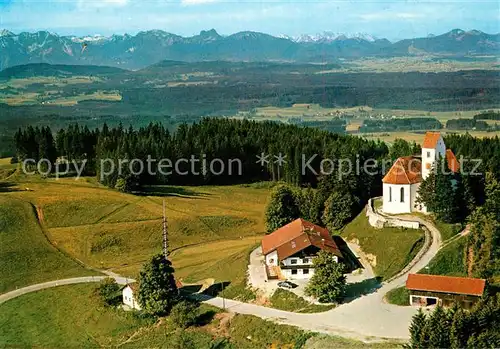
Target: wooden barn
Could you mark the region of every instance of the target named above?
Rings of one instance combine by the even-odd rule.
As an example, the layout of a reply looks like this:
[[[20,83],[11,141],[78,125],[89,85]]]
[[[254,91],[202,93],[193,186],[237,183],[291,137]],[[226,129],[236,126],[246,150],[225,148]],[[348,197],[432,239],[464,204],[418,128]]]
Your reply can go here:
[[[426,306],[438,304],[447,307],[451,306],[455,303],[466,309],[470,309],[479,299],[483,295],[486,283],[484,279],[469,278],[419,274],[411,274],[407,277],[406,286],[410,293],[410,305],[417,306]]]

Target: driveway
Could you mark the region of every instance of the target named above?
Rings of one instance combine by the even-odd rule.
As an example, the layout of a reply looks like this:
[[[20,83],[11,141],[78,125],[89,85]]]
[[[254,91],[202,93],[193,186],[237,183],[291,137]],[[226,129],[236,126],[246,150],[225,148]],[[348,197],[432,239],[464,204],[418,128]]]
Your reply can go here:
[[[269,299],[278,287],[279,280],[267,280],[264,261],[265,260],[260,247],[258,247],[251,252],[248,268],[248,285],[253,288],[259,291],[261,295]],[[351,243],[347,243],[349,249],[352,255],[360,262],[363,267],[356,270],[346,275],[347,284],[353,285],[363,283],[363,281],[374,279],[375,275],[370,264],[358,245]],[[303,280],[290,280],[298,286],[293,289],[288,289],[289,291],[294,293],[298,296],[303,298],[313,303],[318,303],[315,299],[305,295],[305,289],[309,280],[305,279]],[[356,289],[354,287],[350,289]]]
[[[431,223],[417,217],[404,217],[409,220],[418,221],[429,230],[432,240],[426,251],[418,256],[418,260],[412,261],[404,273],[385,283],[373,293],[359,297],[350,302],[323,313],[303,314],[288,312],[266,307],[222,298],[199,295],[205,303],[221,308],[225,305],[226,309],[237,313],[254,315],[264,319],[268,319],[277,323],[292,325],[307,330],[341,336],[368,342],[378,342],[386,340],[407,340],[409,336],[408,329],[413,315],[417,312],[418,308],[414,307],[405,307],[388,304],[384,302],[384,297],[387,292],[393,289],[404,285],[409,273],[415,273],[424,268],[437,253],[441,246],[441,237],[439,231]],[[88,282],[96,282],[102,280],[102,276],[60,280],[29,286],[0,296],[1,303],[26,293],[61,285]],[[253,266],[249,266],[249,278],[254,282],[262,282],[262,278],[256,273],[258,264],[252,262]],[[261,257],[256,250],[251,253],[252,261],[257,262]],[[117,282],[124,283],[134,281],[116,276]]]

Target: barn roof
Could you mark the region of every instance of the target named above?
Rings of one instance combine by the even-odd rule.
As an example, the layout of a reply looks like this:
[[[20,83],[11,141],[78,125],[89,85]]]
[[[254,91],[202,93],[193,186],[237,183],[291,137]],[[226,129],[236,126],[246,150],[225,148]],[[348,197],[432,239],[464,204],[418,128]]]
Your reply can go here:
[[[278,259],[282,260],[310,246],[314,246],[320,249],[328,251],[342,258],[343,257],[338,247],[332,238],[328,230],[305,220],[300,218],[278,229],[272,233],[264,237],[261,242],[263,255],[266,255],[276,250],[278,254]]]
[[[441,136],[440,132],[426,132],[426,133],[422,146],[422,148],[431,149],[435,149],[438,142],[441,137]]]
[[[406,283],[406,288],[410,290],[437,292],[459,294],[465,295],[482,296],[485,286],[485,280],[481,279],[458,277],[443,276],[437,275],[415,274],[409,274]]]
[[[418,183],[422,181],[421,170],[421,160],[418,158],[410,156],[405,157],[401,157],[397,159],[389,171],[383,179],[383,183],[394,184],[411,184]]]

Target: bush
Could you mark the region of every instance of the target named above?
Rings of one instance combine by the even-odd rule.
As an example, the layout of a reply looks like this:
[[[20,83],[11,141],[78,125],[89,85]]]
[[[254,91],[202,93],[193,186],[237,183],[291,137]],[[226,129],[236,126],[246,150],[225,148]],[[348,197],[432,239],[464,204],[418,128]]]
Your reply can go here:
[[[198,310],[199,304],[194,301],[183,300],[172,307],[172,309],[170,313],[170,317],[173,323],[177,326],[184,329],[195,324],[198,316]]]
[[[96,289],[96,293],[101,299],[104,304],[108,306],[114,306],[119,304],[121,300],[121,296],[120,287],[113,278],[107,278],[102,281]]]

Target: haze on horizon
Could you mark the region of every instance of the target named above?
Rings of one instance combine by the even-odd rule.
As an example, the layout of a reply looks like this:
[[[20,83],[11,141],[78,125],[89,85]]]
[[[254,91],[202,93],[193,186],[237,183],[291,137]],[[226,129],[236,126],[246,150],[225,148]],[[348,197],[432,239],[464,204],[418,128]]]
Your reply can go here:
[[[265,2],[253,0],[240,1],[236,0],[86,0],[0,0],[0,27],[14,32],[46,30],[62,35],[89,35],[134,34],[140,31],[158,29],[185,36],[197,35],[201,30],[214,28],[221,34],[226,35],[248,30],[277,35],[283,34],[295,36],[320,33],[325,31],[344,33],[366,33],[391,40],[441,34],[455,28],[466,30],[476,29],[489,33],[498,33],[500,29],[500,2],[487,0],[471,1],[425,1],[417,0],[412,2],[359,0],[355,1],[314,1],[310,2],[274,0]]]

